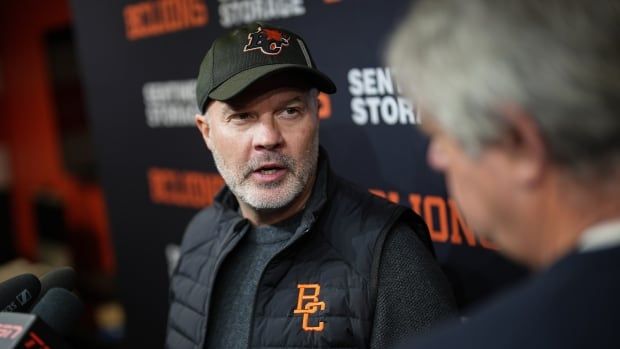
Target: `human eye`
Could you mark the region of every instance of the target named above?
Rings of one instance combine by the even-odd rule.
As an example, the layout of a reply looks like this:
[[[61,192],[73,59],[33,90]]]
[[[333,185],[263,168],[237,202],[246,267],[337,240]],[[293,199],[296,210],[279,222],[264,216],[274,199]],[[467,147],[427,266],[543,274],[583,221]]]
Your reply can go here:
[[[302,114],[303,111],[301,107],[291,106],[285,108],[280,112],[280,116],[287,119],[292,119],[298,117]]]
[[[242,112],[240,113],[236,113],[232,114],[227,117],[227,121],[239,124],[246,122],[252,119],[252,114],[246,112]]]

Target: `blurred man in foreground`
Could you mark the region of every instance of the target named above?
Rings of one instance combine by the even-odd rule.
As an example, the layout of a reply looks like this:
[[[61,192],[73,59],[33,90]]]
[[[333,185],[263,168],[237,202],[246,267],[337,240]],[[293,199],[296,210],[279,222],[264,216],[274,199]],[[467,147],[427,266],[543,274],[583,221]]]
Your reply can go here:
[[[620,5],[619,1],[461,0],[419,0],[391,42],[388,59],[398,72],[402,88],[416,99],[423,111],[423,130],[430,138],[428,160],[433,167],[445,174],[448,188],[469,224],[479,234],[493,240],[506,255],[539,271],[532,279],[477,310],[464,325],[446,326],[429,337],[411,341],[412,348],[620,348],[620,334],[617,317],[620,312],[620,206]]]
[[[196,215],[185,232],[178,266],[171,281],[171,302],[166,346],[172,349],[195,348],[223,349],[274,348],[384,348],[409,333],[419,333],[450,314],[453,308],[451,291],[433,256],[429,235],[424,222],[409,209],[376,197],[335,175],[330,169],[326,151],[319,147],[318,91],[335,93],[334,83],[317,68],[303,39],[290,31],[264,24],[253,23],[225,34],[215,41],[204,58],[197,81],[197,101],[201,114],[196,116],[197,126],[226,184],[212,205]]]

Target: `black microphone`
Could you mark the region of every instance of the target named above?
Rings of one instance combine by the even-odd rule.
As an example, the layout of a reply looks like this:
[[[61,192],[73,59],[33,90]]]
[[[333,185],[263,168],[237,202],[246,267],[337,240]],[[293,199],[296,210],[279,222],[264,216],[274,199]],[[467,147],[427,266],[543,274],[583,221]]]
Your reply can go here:
[[[62,288],[69,291],[73,290],[75,286],[76,273],[74,269],[70,267],[60,267],[49,272],[44,275],[40,278],[41,284],[41,295],[45,294],[49,290],[53,288]]]
[[[70,333],[72,327],[78,320],[83,309],[81,301],[70,292],[61,288],[53,288],[47,292],[33,309],[32,314],[14,313],[4,312],[0,313],[0,349],[68,349],[68,344],[61,338]]]
[[[75,284],[76,274],[74,269],[70,267],[60,267],[62,268],[57,268],[47,273],[40,278],[41,286],[41,290],[38,299],[33,304],[33,305],[41,299],[50,289],[57,288],[61,288],[70,291],[74,290]]]
[[[31,313],[39,317],[58,334],[65,336],[69,334],[74,324],[78,321],[83,310],[83,304],[73,293],[61,288],[54,288],[49,291],[33,309]]]
[[[38,278],[32,274],[22,274],[0,283],[0,311],[5,312],[25,312],[33,305],[35,300],[39,296],[41,288],[41,284]]]

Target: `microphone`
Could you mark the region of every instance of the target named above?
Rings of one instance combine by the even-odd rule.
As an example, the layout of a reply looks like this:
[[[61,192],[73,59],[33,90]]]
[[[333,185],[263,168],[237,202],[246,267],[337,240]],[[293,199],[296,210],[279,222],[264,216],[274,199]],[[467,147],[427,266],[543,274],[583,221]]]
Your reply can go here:
[[[81,301],[69,291],[61,288],[52,288],[43,296],[41,300],[32,310],[32,314],[12,313],[6,312],[0,313],[0,349],[66,349],[70,346],[61,338],[70,333],[72,327],[79,318],[83,308]]]
[[[75,285],[76,274],[74,269],[70,267],[62,267],[53,270],[47,273],[40,278],[41,286],[41,290],[38,298],[34,304],[40,300],[50,289],[57,288],[61,288],[71,292],[74,289]]]
[[[38,278],[32,274],[22,274],[0,283],[0,311],[5,312],[26,312],[32,305],[39,295],[41,290],[41,284]]]
[[[46,294],[36,306],[32,309],[32,313],[40,318],[58,334],[65,336],[69,334],[74,324],[78,321],[83,310],[83,304],[73,293],[61,288],[53,288]]]
[[[42,276],[40,280],[41,282],[41,295],[45,294],[49,290],[53,288],[61,288],[70,291],[74,289],[75,285],[76,273],[74,269],[70,267],[62,267],[51,271]]]

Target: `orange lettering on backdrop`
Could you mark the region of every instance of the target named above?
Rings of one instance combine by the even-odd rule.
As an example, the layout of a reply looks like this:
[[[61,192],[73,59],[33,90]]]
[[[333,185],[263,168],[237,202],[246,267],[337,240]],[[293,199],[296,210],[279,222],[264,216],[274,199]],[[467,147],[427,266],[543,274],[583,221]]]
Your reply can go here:
[[[429,195],[425,196],[411,192],[408,196],[409,204],[412,210],[423,217],[429,229],[431,237],[434,242],[449,242],[455,245],[462,245],[464,236],[467,246],[475,246],[479,243],[483,247],[490,249],[496,249],[495,245],[483,238],[478,238],[466,224],[463,220],[453,199],[446,200],[442,197]],[[368,189],[372,194],[387,199],[392,202],[399,203],[400,199],[400,194],[395,191],[386,191],[379,189]]]
[[[330,118],[332,113],[331,102],[330,96],[322,92],[318,95],[320,106],[318,113],[319,119],[326,119]]]
[[[189,28],[203,26],[208,23],[208,10],[204,2],[197,0],[159,0],[157,1],[147,1],[125,6],[123,10],[127,39],[131,40],[135,40],[147,37],[160,35]]]
[[[451,199],[447,200],[440,196],[435,196],[429,195],[425,196],[415,193],[410,193],[408,196],[409,205],[414,212],[423,217],[429,229],[431,238],[434,242],[445,243],[450,243],[456,245],[462,245],[464,240],[467,246],[473,247],[479,245],[488,249],[497,249],[496,245],[486,239],[476,236],[473,232],[467,225],[460,214],[456,203]],[[392,202],[396,203],[400,203],[400,194],[395,191],[387,191],[373,188],[368,191],[375,195],[387,199]]]
[[[417,194],[409,194],[409,202],[412,209],[416,213],[421,216],[421,195]]]
[[[426,196],[423,204],[424,210],[424,218],[428,226],[431,238],[434,242],[447,242],[449,237],[449,230],[446,205],[444,199],[438,196]],[[437,212],[437,223],[433,218],[434,212]],[[438,226],[434,226],[436,222]]]
[[[473,233],[469,228],[463,221],[459,213],[458,209],[454,200],[450,199],[449,198],[448,203],[451,213],[451,223],[452,227],[451,242],[458,245],[462,244],[462,238],[460,232],[462,231],[468,246],[476,246],[476,240]]]
[[[165,204],[184,207],[201,208],[212,203],[214,197],[224,184],[223,180],[218,174],[187,171],[180,171],[172,169],[160,168],[150,168],[147,173],[150,195],[152,202],[159,204]]]
[[[398,204],[400,200],[400,196],[398,192],[392,191],[386,192],[382,190],[376,189],[369,189],[369,193],[370,192],[375,195],[388,200],[394,203]]]

